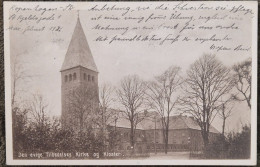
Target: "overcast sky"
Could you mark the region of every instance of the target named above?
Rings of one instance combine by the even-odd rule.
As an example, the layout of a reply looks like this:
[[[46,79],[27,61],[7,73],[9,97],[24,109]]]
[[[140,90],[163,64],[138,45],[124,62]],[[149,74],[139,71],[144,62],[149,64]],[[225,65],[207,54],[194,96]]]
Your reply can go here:
[[[137,74],[145,80],[151,79],[152,77],[161,73],[172,65],[181,66],[183,74],[195,60],[204,54],[216,54],[218,59],[223,62],[226,66],[231,66],[236,63],[244,60],[251,56],[251,51],[247,52],[238,52],[228,51],[220,52],[209,50],[210,44],[187,43],[187,44],[182,43],[159,45],[155,42],[137,43],[124,43],[124,42],[108,44],[104,42],[94,42],[98,35],[102,35],[106,34],[112,36],[119,32],[105,32],[91,29],[98,23],[90,20],[91,17],[100,15],[100,12],[90,12],[82,9],[79,13],[81,22],[99,72],[99,85],[106,82],[117,85],[122,77],[131,74]],[[46,31],[42,32],[24,33],[14,31],[10,31],[11,52],[11,56],[19,55],[19,59],[22,63],[28,74],[35,76],[22,87],[28,92],[33,93],[37,92],[43,94],[50,105],[50,110],[53,115],[61,115],[61,80],[60,71],[77,19],[77,10],[67,12],[59,12],[62,16],[59,20],[49,23],[53,26],[57,26],[61,25],[63,27],[61,32],[54,32]],[[222,42],[221,44],[231,46],[243,43],[251,45],[251,20],[246,18],[243,22],[239,22],[240,30],[227,32],[234,38],[228,42]],[[232,130],[240,126],[240,122],[246,123],[250,122],[250,111],[245,102],[236,105],[232,119],[227,126],[228,130]],[[131,34],[167,34],[167,31],[159,30],[153,30],[151,31],[132,31],[127,33],[126,36],[131,36]],[[199,32],[188,32],[188,36],[198,35],[205,36],[210,34]],[[215,123],[218,129],[220,129],[219,122],[221,120],[216,119]],[[111,25],[121,24],[128,25],[131,23],[125,23],[119,22]],[[17,25],[17,21],[11,21],[10,25]],[[223,36],[227,31],[216,32]],[[148,15],[148,12],[143,12],[138,15]],[[32,25],[29,21],[22,24]],[[114,12],[110,15],[117,15],[117,12]],[[99,23],[106,25],[105,21]],[[148,26],[154,24],[152,21]],[[38,26],[45,23],[36,24]]]

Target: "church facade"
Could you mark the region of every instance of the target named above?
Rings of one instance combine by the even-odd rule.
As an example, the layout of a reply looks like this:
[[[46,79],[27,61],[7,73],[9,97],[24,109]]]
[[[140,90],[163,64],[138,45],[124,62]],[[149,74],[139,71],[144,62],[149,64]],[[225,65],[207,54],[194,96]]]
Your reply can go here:
[[[79,18],[78,18],[62,67],[60,71],[61,73],[61,90],[62,112],[61,118],[63,127],[67,128],[71,128],[76,131],[84,128],[84,122],[91,120],[91,115],[97,111],[99,102],[98,95],[98,70],[93,57],[86,38],[81,24]],[[172,116],[170,119],[169,136],[169,142],[168,151],[181,151],[190,149],[201,150],[203,146],[203,142],[200,129],[194,118],[187,116]],[[157,152],[164,150],[163,129],[160,123],[160,119],[155,121],[147,118],[138,125],[135,131],[135,141],[137,150],[139,153],[146,152]],[[109,129],[117,131],[119,135],[119,144],[114,148],[117,150],[123,152],[131,151],[130,138],[130,122],[122,117],[116,119],[115,122],[108,125]],[[214,127],[211,127],[210,132],[210,140],[214,140],[219,133]]]

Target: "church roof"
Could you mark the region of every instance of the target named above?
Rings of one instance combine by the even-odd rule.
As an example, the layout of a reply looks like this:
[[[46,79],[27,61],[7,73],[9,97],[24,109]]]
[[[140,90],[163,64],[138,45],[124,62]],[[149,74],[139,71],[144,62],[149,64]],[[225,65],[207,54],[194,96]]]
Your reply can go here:
[[[194,118],[189,116],[183,116],[180,115],[176,116],[170,116],[170,119],[169,130],[186,129],[202,130],[201,129],[200,127]],[[139,123],[136,128],[141,130],[145,130],[154,129],[155,127],[154,117],[148,117]],[[118,120],[117,118],[116,126],[118,127],[127,128],[131,128],[129,120],[126,119],[121,116]],[[157,119],[157,122],[156,129],[162,129],[162,126],[161,121],[159,116]],[[218,129],[217,131],[211,124],[209,131],[212,133],[219,133]],[[113,124],[111,121],[110,125],[113,126],[115,125],[114,121]]]
[[[170,130],[179,129],[188,129],[201,130],[200,126],[198,124],[195,119],[195,118],[188,116],[183,116],[180,115],[176,116],[170,116],[170,120],[169,127]],[[143,122],[143,129],[151,129],[151,125],[152,125],[152,129],[154,129],[154,119],[151,123],[151,120],[149,124],[147,120]],[[220,133],[211,125],[209,129],[210,132],[215,133]],[[157,129],[162,129],[162,126],[161,121],[159,118],[157,124]],[[146,126],[150,124],[150,126],[148,127]]]
[[[79,18],[77,20],[76,26],[73,33],[67,52],[62,66],[61,71],[63,71],[74,67],[81,66],[91,70],[94,71],[98,72],[97,68],[92,55],[85,35],[81,24]]]

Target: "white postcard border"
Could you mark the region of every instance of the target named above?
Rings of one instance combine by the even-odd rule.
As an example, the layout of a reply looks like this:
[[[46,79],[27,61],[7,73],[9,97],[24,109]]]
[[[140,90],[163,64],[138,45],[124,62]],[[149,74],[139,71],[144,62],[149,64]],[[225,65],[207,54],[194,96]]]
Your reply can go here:
[[[70,160],[72,159],[66,160],[19,160],[13,159],[12,125],[11,102],[11,93],[10,56],[10,40],[8,31],[5,30],[9,26],[8,17],[8,9],[12,4],[13,2],[8,2],[4,2],[4,45],[5,81],[5,99],[6,133],[6,161],[8,165],[256,165],[257,143],[257,36],[257,31],[258,23],[257,14],[252,21],[252,85],[252,95],[251,124],[252,131],[251,136],[251,159],[245,160]],[[258,13],[257,1],[242,1],[243,3],[247,3],[247,5],[251,5],[253,10]],[[42,3],[61,3],[66,4],[71,3],[75,4],[79,2],[39,2]],[[14,2],[15,3],[29,3],[27,2]],[[143,1],[141,2],[134,2],[137,3],[146,3]],[[226,3],[232,3],[233,1],[229,1]],[[75,6],[80,7],[80,4]],[[234,1],[236,3],[241,1]],[[89,3],[87,2],[80,2],[83,3]],[[201,2],[200,0],[195,2]],[[154,3],[153,1],[148,3]]]

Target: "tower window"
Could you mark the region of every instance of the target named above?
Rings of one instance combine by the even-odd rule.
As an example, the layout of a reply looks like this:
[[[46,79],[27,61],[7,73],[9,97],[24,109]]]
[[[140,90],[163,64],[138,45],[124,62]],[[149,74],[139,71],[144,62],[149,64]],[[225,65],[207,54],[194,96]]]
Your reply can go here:
[[[65,82],[69,81],[68,80],[68,76],[66,74],[65,76]]]
[[[84,80],[86,80],[86,73],[84,73]]]
[[[92,80],[94,83],[94,76],[92,76]]]
[[[76,73],[74,73],[73,76],[73,80],[76,80]]]
[[[72,74],[69,74],[69,81],[73,80],[72,79]]]
[[[90,75],[88,75],[88,81],[90,81]]]

